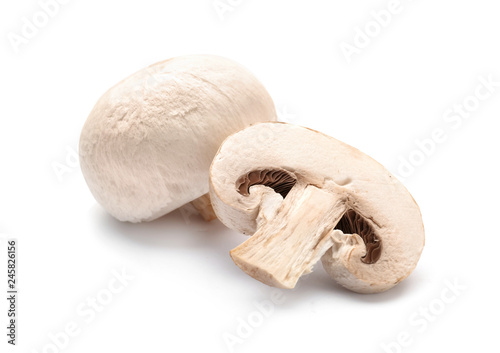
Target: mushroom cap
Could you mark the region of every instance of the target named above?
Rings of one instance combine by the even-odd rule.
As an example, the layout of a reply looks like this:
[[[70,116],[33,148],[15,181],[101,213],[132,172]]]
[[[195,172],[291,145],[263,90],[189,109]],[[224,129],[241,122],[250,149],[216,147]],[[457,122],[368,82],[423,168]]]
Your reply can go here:
[[[122,221],[136,222],[153,220],[207,193],[209,189],[208,172],[211,161],[222,141],[229,135],[255,122],[276,121],[276,113],[272,99],[261,83],[244,67],[226,58],[206,55],[192,55],[173,58],[150,66],[128,77],[107,91],[99,100],[85,122],[80,138],[79,151],[81,168],[86,181],[96,200],[112,215]]]
[[[364,222],[361,227],[370,227],[382,244],[379,256],[374,263],[362,262],[363,256],[367,254],[367,245],[358,233],[348,239],[342,236],[342,232],[334,231],[334,242],[339,245],[336,249],[330,248],[322,258],[323,265],[329,274],[341,284],[352,290],[365,293],[378,292],[388,289],[407,277],[415,267],[420,257],[424,244],[424,230],[420,211],[415,201],[405,187],[379,163],[355,148],[319,132],[306,128],[284,123],[260,123],[247,128],[227,138],[213,160],[210,172],[210,197],[217,216],[228,227],[247,234],[253,234],[259,226],[263,215],[272,213],[269,209],[276,210],[284,198],[265,184],[282,193],[284,188],[276,183],[276,175],[281,173],[281,177],[289,187],[296,187],[286,178],[294,177],[297,185],[312,185],[330,192],[343,200],[347,211],[352,210]],[[247,185],[249,193],[241,192],[242,177],[248,179],[255,179]],[[263,175],[273,171],[274,175],[263,182],[264,176],[252,176],[254,171],[264,171]],[[332,223],[331,230],[339,226]],[[247,141],[256,141],[250,146]]]

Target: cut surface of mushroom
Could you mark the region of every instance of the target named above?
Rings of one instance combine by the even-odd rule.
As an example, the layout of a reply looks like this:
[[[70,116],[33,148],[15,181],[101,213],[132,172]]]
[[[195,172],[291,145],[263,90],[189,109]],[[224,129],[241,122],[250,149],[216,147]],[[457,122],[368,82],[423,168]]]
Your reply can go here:
[[[247,274],[268,285],[292,289],[302,275],[310,272],[319,259],[331,277],[347,288],[362,293],[380,292],[391,288],[409,275],[416,265],[424,245],[424,231],[419,208],[404,186],[378,163],[358,150],[335,139],[310,129],[283,123],[260,123],[245,129],[231,136],[223,143],[213,161],[210,172],[210,189],[211,199],[217,216],[226,226],[252,236],[230,253],[233,260]],[[259,141],[251,148],[241,149],[243,141]]]
[[[246,69],[233,61],[221,57],[205,55],[189,55],[175,58],[158,63],[137,72],[114,86],[101,97],[89,115],[82,130],[79,147],[81,169],[90,190],[98,202],[113,216],[122,221],[138,222],[153,220],[190,202],[206,220],[215,218],[208,196],[208,173],[210,164],[222,141],[231,134],[253,123],[276,120],[276,112],[271,98],[260,82]]]

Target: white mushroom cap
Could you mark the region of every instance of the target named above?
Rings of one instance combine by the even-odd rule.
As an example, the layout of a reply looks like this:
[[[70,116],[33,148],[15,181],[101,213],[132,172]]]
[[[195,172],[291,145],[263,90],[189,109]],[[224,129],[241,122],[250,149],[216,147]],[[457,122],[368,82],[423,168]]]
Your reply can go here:
[[[230,253],[238,266],[256,279],[273,286],[292,288],[302,274],[310,272],[320,257],[327,272],[342,285],[354,291],[368,293],[387,290],[408,276],[416,266],[424,245],[424,230],[419,208],[406,188],[380,164],[362,152],[331,137],[310,129],[283,123],[261,123],[247,128],[231,136],[223,143],[213,161],[210,174],[211,188],[210,196],[218,218],[228,227],[253,236]],[[256,142],[248,147],[248,141]]]
[[[119,220],[136,222],[153,220],[208,193],[208,170],[213,157],[222,141],[229,135],[255,122],[276,121],[276,113],[271,97],[259,81],[247,69],[232,61],[221,57],[202,55],[195,55],[175,58],[155,64],[132,75],[108,90],[100,99],[90,114],[82,130],[79,148],[81,168],[86,181],[94,197],[108,212]]]

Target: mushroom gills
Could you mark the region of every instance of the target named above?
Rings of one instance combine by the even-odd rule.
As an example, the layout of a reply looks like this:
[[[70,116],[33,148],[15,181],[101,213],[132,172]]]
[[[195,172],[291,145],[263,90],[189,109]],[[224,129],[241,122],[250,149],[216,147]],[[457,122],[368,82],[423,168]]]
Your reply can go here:
[[[367,221],[367,220],[353,210],[351,209],[346,211],[346,212],[334,228],[340,230],[346,234],[358,234],[362,239],[366,247],[366,254],[361,259],[362,262],[366,264],[374,264],[379,260],[382,252],[382,243],[376,235],[372,226]]]
[[[236,188],[241,195],[248,196],[250,193],[250,187],[256,185],[263,185],[272,188],[275,192],[280,194],[284,199],[290,191],[295,186],[297,179],[285,170],[271,169],[263,169],[261,170],[255,170],[241,176],[240,176],[236,182]]]

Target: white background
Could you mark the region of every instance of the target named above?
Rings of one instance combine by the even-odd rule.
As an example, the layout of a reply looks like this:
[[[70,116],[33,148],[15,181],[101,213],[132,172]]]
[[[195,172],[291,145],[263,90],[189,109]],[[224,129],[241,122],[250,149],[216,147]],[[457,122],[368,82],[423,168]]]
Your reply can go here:
[[[373,15],[389,8],[389,1],[229,1],[231,8],[220,17],[211,0],[185,1],[72,0],[62,6],[33,37],[16,46],[11,41],[14,35],[22,35],[23,16],[31,22],[41,8],[36,0],[2,1],[0,8],[1,32],[0,233],[19,238],[19,344],[13,352],[229,352],[231,347],[237,352],[384,352],[383,345],[390,345],[408,332],[402,352],[491,351],[498,348],[498,280],[500,237],[498,224],[500,87],[493,88],[489,97],[479,100],[473,96],[481,78],[500,82],[499,2],[491,0],[458,1],[403,0],[384,28],[371,23]],[[273,290],[247,276],[232,263],[228,251],[247,239],[217,222],[206,224],[197,217],[185,217],[178,211],[149,224],[125,224],[114,220],[94,201],[73,158],[82,125],[100,95],[123,78],[148,65],[177,55],[205,53],[227,56],[247,66],[268,88],[282,119],[319,130],[361,149],[401,177],[402,159],[418,163],[403,181],[421,207],[426,229],[426,246],[417,268],[407,280],[388,292],[374,295],[354,294],[334,284],[318,263],[315,272],[302,278],[297,289],[280,293],[284,300],[245,337],[230,347],[225,342],[249,317],[260,318],[254,302],[267,302]],[[92,319],[78,312],[90,297],[101,295],[115,275],[111,272],[124,270],[134,276]],[[74,322],[79,332],[55,350],[49,338]],[[368,42],[352,56],[343,55],[342,46],[351,45],[367,25],[370,32]],[[432,138],[435,128],[447,136],[423,155],[415,141]],[[474,108],[460,124],[446,113],[465,102]],[[6,326],[6,300],[1,300],[0,327]],[[6,283],[5,250],[2,246],[1,282]],[[11,351],[2,328],[0,352]],[[460,283],[456,295],[447,290],[446,281]],[[423,319],[418,310],[429,310],[433,318]],[[453,299],[443,303],[440,295],[444,292]],[[53,168],[66,166],[60,178]]]

